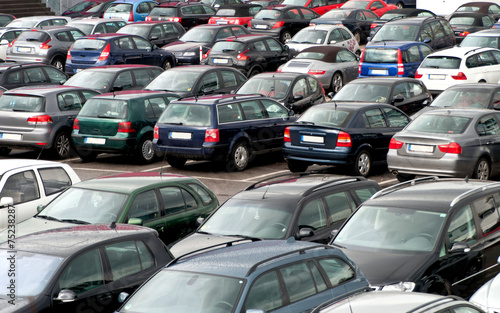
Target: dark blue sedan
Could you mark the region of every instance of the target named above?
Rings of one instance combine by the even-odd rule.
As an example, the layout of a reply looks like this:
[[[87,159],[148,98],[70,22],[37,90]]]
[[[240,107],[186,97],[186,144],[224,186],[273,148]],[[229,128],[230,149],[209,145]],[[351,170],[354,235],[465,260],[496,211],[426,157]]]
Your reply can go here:
[[[82,37],[76,40],[68,52],[65,69],[66,72],[71,75],[85,69],[97,66],[120,64],[142,64],[158,66],[168,69],[176,65],[175,56],[171,53],[161,49],[142,37],[134,35],[124,34],[96,34]]]

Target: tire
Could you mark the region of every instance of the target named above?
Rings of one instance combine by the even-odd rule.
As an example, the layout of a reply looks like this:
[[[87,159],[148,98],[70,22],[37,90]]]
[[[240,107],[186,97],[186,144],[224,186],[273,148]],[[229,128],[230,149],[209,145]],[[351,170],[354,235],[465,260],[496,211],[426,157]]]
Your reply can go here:
[[[169,156],[171,157],[166,157],[167,162],[173,167],[176,168],[183,168],[187,160],[184,158]]]
[[[343,85],[343,78],[341,73],[339,72],[335,72],[332,78],[331,87],[331,91],[335,93],[339,92],[342,89]]]
[[[71,136],[69,132],[65,131],[61,131],[55,136],[53,146],[51,151],[54,156],[59,159],[65,159],[69,157],[71,149]]]
[[[304,172],[307,170],[308,166],[308,164],[304,162],[293,160],[287,160],[286,159],[289,170],[294,173]]]
[[[172,64],[170,60],[166,59],[162,66],[162,67],[164,70],[168,70],[168,69],[172,68]]]
[[[90,162],[95,161],[98,155],[98,153],[90,150],[86,150],[80,148],[76,150],[78,155],[83,162]]]
[[[400,182],[405,182],[410,180],[415,179],[416,175],[412,174],[406,174],[398,173],[396,176],[397,180]]]
[[[490,176],[490,166],[489,161],[485,158],[480,158],[476,165],[474,169],[473,178],[479,179],[482,180],[488,180]]]
[[[261,73],[261,71],[255,68],[253,69],[249,72],[249,74],[248,78],[249,78],[256,75]]]
[[[9,155],[12,150],[12,149],[7,148],[3,147],[1,148],[0,149],[0,156],[5,156]]]
[[[52,60],[51,65],[64,72],[65,63],[63,59],[61,57],[57,57]]]
[[[284,45],[286,42],[286,40],[290,40],[292,38],[291,33],[287,31],[283,31],[280,36],[280,40]]]
[[[354,174],[354,175],[359,176],[368,177],[369,174],[372,166],[372,162],[370,153],[366,150],[361,150],[356,156],[353,170]]]
[[[404,4],[401,2],[397,2],[396,5],[398,8],[399,9],[400,9],[404,8]]]
[[[154,162],[156,158],[156,156],[155,152],[153,148],[153,138],[150,134],[145,134],[141,139],[134,152],[134,159],[140,164],[150,164]]]
[[[355,38],[359,45],[361,43],[362,37],[361,32],[358,30],[356,30],[353,35],[354,35]]]
[[[227,159],[225,168],[227,172],[231,172],[242,171],[248,166],[251,155],[248,145],[244,142],[240,141],[241,142],[236,143],[230,153]]]

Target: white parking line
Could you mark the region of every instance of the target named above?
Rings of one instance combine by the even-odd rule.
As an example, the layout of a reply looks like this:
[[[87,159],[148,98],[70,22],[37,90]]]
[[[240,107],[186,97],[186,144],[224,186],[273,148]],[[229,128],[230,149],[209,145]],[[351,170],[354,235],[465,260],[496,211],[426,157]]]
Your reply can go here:
[[[282,171],[278,171],[262,175],[250,178],[241,181],[257,181],[261,180],[261,178],[269,176],[273,176],[278,174],[281,173],[287,172],[290,173],[290,171],[288,170],[280,170]]]

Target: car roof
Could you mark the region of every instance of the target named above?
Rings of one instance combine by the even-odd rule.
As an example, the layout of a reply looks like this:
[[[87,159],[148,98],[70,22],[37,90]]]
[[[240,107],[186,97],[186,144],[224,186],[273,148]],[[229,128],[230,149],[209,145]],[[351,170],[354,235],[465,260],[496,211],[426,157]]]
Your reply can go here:
[[[6,172],[10,170],[26,168],[26,167],[39,166],[58,166],[56,167],[62,166],[62,163],[53,161],[40,160],[28,159],[4,159],[0,160],[0,175],[2,175]]]
[[[303,29],[323,30],[331,30],[339,28],[347,29],[348,28],[341,24],[334,24],[336,25],[330,24],[318,24],[316,25],[308,26]]]
[[[138,68],[156,68],[161,69],[160,67],[152,65],[140,64],[117,64],[113,65],[107,65],[92,67],[85,69],[85,71],[99,71],[114,72],[131,69]]]
[[[97,39],[97,38],[101,39],[108,40],[116,38],[124,37],[129,36],[133,36],[137,37],[138,36],[129,34],[111,33],[101,33],[99,34],[94,34],[80,37],[76,40],[85,39]]]
[[[83,18],[81,19],[77,19],[71,20],[68,24],[72,25],[70,24],[90,24],[94,25],[94,24],[110,22],[116,21],[116,22],[120,21],[124,21],[123,19],[119,18],[105,18],[107,19],[101,18]]]
[[[464,89],[473,88],[488,89],[492,89],[492,90],[500,88],[500,85],[495,83],[467,83],[463,84],[459,84],[453,85],[444,90],[449,90]]]
[[[6,62],[4,63],[0,63],[0,70],[8,69],[13,68],[18,68],[29,67],[27,68],[34,67],[52,67],[51,65],[42,63],[20,63],[10,62]]]
[[[52,16],[48,15],[50,16],[35,16],[21,17],[16,19],[19,20],[38,20],[55,19],[65,19],[70,20],[70,18],[69,17],[59,16]]]
[[[365,47],[366,49],[377,48],[409,48],[416,45],[421,45],[426,46],[430,48],[428,45],[422,42],[412,41],[379,41],[381,42],[376,42]]]
[[[455,17],[460,17],[465,16],[465,17],[469,16],[476,17],[480,17],[489,16],[488,14],[479,12],[455,12],[451,14],[450,18]]]
[[[222,68],[220,66],[204,65],[184,65],[182,66],[177,66],[168,70],[178,70],[185,71],[202,72],[213,69],[218,69]],[[234,70],[238,71],[238,70],[231,67],[224,67],[224,70]]]
[[[400,9],[393,9],[386,12],[383,14],[390,13],[396,13],[394,14],[402,13],[406,13],[421,12],[427,12],[434,13],[430,11],[425,9],[409,8],[402,8]]]
[[[324,55],[320,60],[320,61],[331,62],[335,62],[336,60],[337,55],[339,51],[348,50],[347,48],[340,46],[318,45],[320,46],[314,46],[306,48],[299,52],[300,55],[300,53],[309,52],[316,52],[321,53]]]
[[[304,6],[290,5],[284,5],[276,4],[278,5],[269,6],[262,9],[263,10],[281,10],[279,11],[295,8],[305,8]]]
[[[237,41],[244,42],[261,39],[272,38],[270,35],[252,34],[242,34],[244,35],[234,36],[228,37],[217,40],[218,42],[225,41]]]
[[[271,99],[264,96],[260,94],[249,95],[227,94],[219,94],[217,95],[206,95],[199,97],[195,97],[183,98],[176,101],[176,103],[185,103],[201,105],[207,105],[226,104],[229,102],[235,102],[244,100],[265,98],[267,99]]]
[[[447,56],[464,57],[468,54],[472,52],[479,52],[493,50],[497,50],[497,49],[486,47],[467,47],[453,46],[455,47],[440,50],[432,53],[433,54],[428,55],[429,57],[440,56]]]
[[[164,2],[157,5],[154,7],[172,7],[191,6],[197,6],[204,5],[208,6],[210,5],[202,2],[193,1],[185,2],[179,2],[173,1],[175,2]]]
[[[468,35],[477,36],[489,36],[496,37],[500,36],[500,29],[490,28],[491,29],[486,29],[471,33],[471,34]]]
[[[107,98],[121,100],[126,100],[142,98],[152,94],[161,95],[167,94],[167,92],[159,90],[122,90],[124,91],[108,92],[94,97],[105,98]]]
[[[37,96],[50,94],[54,92],[69,90],[88,90],[92,88],[87,88],[74,86],[58,85],[42,85],[40,86],[28,86],[11,89],[3,93],[7,95],[11,94],[16,95],[20,94]]]
[[[461,108],[451,107],[453,108],[447,108],[431,110],[423,112],[422,115],[426,114],[427,115],[440,115],[453,116],[471,118],[476,118],[487,114],[496,113],[500,113],[496,110],[493,110],[481,108],[473,108],[473,107],[465,109]]]
[[[363,84],[367,83],[374,84],[380,84],[384,85],[397,83],[403,81],[407,81],[416,82],[420,84],[421,81],[417,79],[406,77],[367,77],[365,78],[358,78],[348,83],[351,84]]]
[[[420,24],[429,19],[437,19],[446,20],[442,17],[438,16],[419,16],[415,17],[409,17],[402,19],[398,19],[389,21],[385,24]]]
[[[295,72],[263,72],[265,73],[260,73],[252,77],[259,78],[269,78],[284,79],[288,78],[293,79],[297,77],[304,76],[309,76],[308,74]],[[250,77],[249,80],[251,79]]]

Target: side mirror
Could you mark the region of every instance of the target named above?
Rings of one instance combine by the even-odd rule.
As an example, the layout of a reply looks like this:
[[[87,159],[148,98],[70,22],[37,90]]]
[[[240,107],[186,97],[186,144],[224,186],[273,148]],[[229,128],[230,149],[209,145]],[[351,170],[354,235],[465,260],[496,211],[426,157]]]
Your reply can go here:
[[[467,253],[471,250],[469,245],[463,242],[458,242],[454,243],[449,251],[451,253]]]
[[[300,228],[299,231],[297,238],[298,239],[309,237],[312,237],[314,234],[314,232],[312,228],[308,227],[302,227],[304,228]]]
[[[143,220],[140,218],[129,218],[127,223],[132,225],[136,225],[141,226],[143,225]]]
[[[67,289],[64,289],[60,291],[57,297],[52,300],[59,301],[60,301],[64,303],[67,302],[72,302],[76,300],[76,293],[72,291]]]
[[[423,43],[427,43],[426,44],[431,42],[431,40],[432,39],[428,38],[424,40],[423,39]]]
[[[44,206],[42,205],[38,205],[37,208],[37,212],[40,213],[44,208]]]
[[[214,87],[207,87],[209,88],[204,88],[203,91],[203,93],[207,94],[212,93],[214,92],[216,88]]]
[[[371,6],[370,10],[374,11],[378,9],[376,7],[372,7]]]
[[[122,303],[128,298],[129,294],[125,292],[121,292],[118,296],[118,302],[121,303]]]
[[[10,42],[6,39],[4,39],[0,41],[0,45],[8,45],[9,43]]]
[[[113,86],[110,91],[111,92],[115,92],[124,90],[123,89],[123,87],[121,86]]]
[[[405,100],[403,96],[399,94],[395,96],[392,101],[393,105],[395,103],[399,103]]]
[[[2,197],[0,200],[0,208],[4,208],[10,206],[12,206],[14,202],[13,203],[13,198],[11,197]]]
[[[153,36],[148,39],[150,40],[157,40],[160,38],[157,36]],[[154,50],[154,47],[153,48]]]
[[[330,92],[326,95],[331,99],[333,99],[333,98],[335,94],[334,92]]]
[[[197,225],[200,225],[204,222],[205,218],[201,217],[198,217],[196,220]]]

